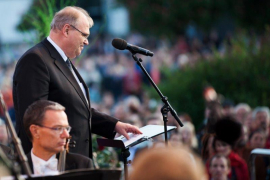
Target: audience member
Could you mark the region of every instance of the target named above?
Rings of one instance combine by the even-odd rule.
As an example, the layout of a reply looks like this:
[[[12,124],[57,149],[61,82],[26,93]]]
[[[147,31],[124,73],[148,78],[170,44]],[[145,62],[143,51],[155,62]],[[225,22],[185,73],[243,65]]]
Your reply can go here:
[[[179,133],[181,138],[182,143],[189,148],[194,149],[192,150],[197,151],[198,145],[197,139],[195,134],[195,130],[194,126],[191,122],[187,121],[185,122],[183,122],[183,124],[184,126],[179,129]]]
[[[230,161],[226,156],[222,155],[216,155],[212,157],[210,161],[210,167],[209,169],[211,177],[212,177],[211,180],[228,180],[228,175],[230,172],[231,167],[230,166]]]
[[[236,120],[242,124],[243,126],[245,123],[246,119],[249,112],[251,112],[251,109],[249,105],[245,103],[239,103],[239,104],[235,106],[234,111],[235,116]]]
[[[254,128],[252,132],[260,129],[264,131],[266,136],[266,141],[265,148],[269,149],[270,147],[270,138],[269,129],[270,121],[269,116],[270,118],[270,112],[268,107],[258,107],[256,108],[255,108],[252,115],[253,119],[253,128]]]
[[[249,137],[249,145],[251,149],[260,148],[264,148],[265,146],[266,139],[266,135],[264,131],[260,130],[255,130],[257,131],[252,132]]]
[[[270,112],[268,107],[258,107],[256,108],[255,108],[252,115],[253,117],[254,128],[256,128],[253,130],[261,129],[265,131],[266,131],[266,132],[268,136],[269,128],[270,121],[269,118]]]
[[[129,179],[132,180],[169,180],[167,179],[174,180],[206,180],[207,178],[203,165],[200,159],[188,150],[184,148],[176,148],[164,147],[164,144],[163,147],[158,147],[149,149],[142,152],[135,158],[133,164],[131,173]]]
[[[241,134],[241,124],[236,121],[232,116],[226,116],[218,120],[215,126],[215,131],[216,135],[213,141],[213,146],[215,153],[219,155],[223,155],[229,158],[231,163],[231,173],[229,174],[229,178],[231,179],[244,180],[248,180],[249,178],[249,173],[248,168],[246,163],[239,155],[232,151],[233,148],[238,139],[240,138]],[[209,161],[207,165],[209,171]]]

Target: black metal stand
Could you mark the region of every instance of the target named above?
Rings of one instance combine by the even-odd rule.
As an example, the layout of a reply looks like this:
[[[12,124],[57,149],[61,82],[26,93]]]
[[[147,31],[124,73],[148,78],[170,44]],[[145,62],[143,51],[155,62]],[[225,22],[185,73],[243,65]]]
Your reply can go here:
[[[182,128],[183,124],[179,118],[176,112],[172,107],[168,101],[168,98],[164,96],[163,95],[155,83],[152,79],[151,77],[143,66],[141,62],[142,62],[142,59],[135,56],[135,54],[132,54],[132,56],[133,58],[140,67],[147,77],[148,79],[151,83],[159,95],[160,95],[161,99],[165,105],[163,107],[161,110],[163,117],[164,125],[165,141],[166,145],[168,143],[167,136],[167,120],[169,110],[170,112],[175,119]]]
[[[167,128],[168,116],[169,109],[167,105],[164,105],[161,109],[162,117],[163,115],[164,128],[164,132],[167,132]],[[167,142],[168,137],[167,139],[167,133],[165,133],[165,142],[167,146],[168,144],[168,140]]]
[[[20,160],[22,164],[22,166],[25,172],[28,176],[29,177],[31,177],[31,170],[28,163],[27,158],[22,148],[20,139],[18,137],[13,126],[10,116],[9,116],[5,102],[4,102],[2,93],[0,91],[0,99],[1,105],[5,114],[6,120],[7,125],[9,130],[14,144],[16,149],[17,155],[18,155]],[[19,175],[19,172],[17,172],[17,174],[14,174],[15,178],[17,179],[21,179]],[[14,171],[16,172],[16,170]]]
[[[130,155],[129,148],[125,148],[127,149],[122,149],[122,152],[121,153],[124,160],[124,172],[125,180],[128,180],[128,167],[129,161],[127,159]]]

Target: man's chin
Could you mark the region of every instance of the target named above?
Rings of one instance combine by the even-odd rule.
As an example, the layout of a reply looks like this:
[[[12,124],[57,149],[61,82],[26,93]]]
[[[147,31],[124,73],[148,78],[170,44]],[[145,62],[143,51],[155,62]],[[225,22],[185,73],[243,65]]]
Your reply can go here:
[[[81,51],[80,51],[78,52],[77,52],[75,57],[74,58],[79,56],[81,53]]]
[[[61,146],[57,148],[57,153],[61,152],[65,150],[64,146]]]

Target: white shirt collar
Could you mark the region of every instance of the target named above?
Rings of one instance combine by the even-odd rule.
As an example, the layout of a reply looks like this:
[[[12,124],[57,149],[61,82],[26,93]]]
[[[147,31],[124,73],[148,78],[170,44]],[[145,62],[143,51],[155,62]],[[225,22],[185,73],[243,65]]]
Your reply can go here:
[[[43,166],[45,166],[45,164],[46,164],[50,161],[57,161],[53,163],[59,164],[58,163],[58,161],[56,157],[56,154],[53,155],[50,159],[46,161],[40,158],[33,154],[33,148],[31,151],[31,155],[33,167],[33,172],[34,170],[33,174],[38,175],[55,175],[59,173],[59,170],[58,172],[57,168],[54,170],[49,169]]]
[[[64,60],[65,61],[69,58],[67,57],[62,49],[48,36],[47,39],[55,48]]]

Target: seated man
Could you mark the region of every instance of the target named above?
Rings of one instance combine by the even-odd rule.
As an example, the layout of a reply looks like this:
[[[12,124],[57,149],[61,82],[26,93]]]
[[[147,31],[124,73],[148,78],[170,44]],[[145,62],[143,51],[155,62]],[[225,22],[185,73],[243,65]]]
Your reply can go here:
[[[26,111],[24,115],[23,121],[26,132],[32,143],[33,148],[32,148],[31,152],[27,154],[28,161],[33,174],[40,175],[49,175],[58,174],[59,172],[57,168],[58,162],[58,153],[64,150],[67,138],[69,138],[69,133],[71,129],[69,125],[66,113],[64,112],[65,108],[61,105],[55,102],[50,101],[46,100],[39,100],[30,105]],[[84,168],[92,168],[92,160],[87,157],[78,154],[66,153],[66,159],[65,170],[79,169]]]

